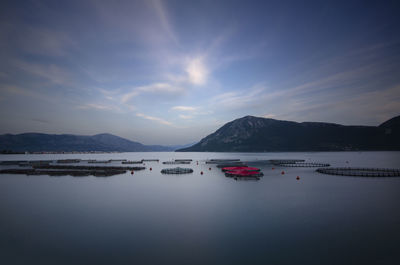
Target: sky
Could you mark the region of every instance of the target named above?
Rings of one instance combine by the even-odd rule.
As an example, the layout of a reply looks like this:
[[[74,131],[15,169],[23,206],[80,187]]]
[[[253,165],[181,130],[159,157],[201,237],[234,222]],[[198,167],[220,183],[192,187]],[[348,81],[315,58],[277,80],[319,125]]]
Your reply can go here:
[[[227,122],[247,115],[300,122],[307,121],[320,121],[351,125],[378,125],[400,113],[400,9],[396,1],[171,1],[156,0],[135,1],[0,1],[0,134],[34,132],[58,134],[63,133],[85,135],[109,133],[146,144],[172,145],[193,143],[213,132]]]

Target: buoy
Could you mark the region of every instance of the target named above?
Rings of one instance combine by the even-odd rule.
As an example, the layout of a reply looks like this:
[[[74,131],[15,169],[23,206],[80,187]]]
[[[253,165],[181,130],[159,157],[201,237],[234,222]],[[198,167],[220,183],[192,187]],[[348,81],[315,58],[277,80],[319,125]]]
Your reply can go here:
[[[295,178],[298,180],[301,178],[298,176]]]
[[[283,175],[286,173],[283,171],[280,173]]]
[[[150,168],[150,172],[152,170],[151,166]]]
[[[271,169],[274,170],[274,168]]]
[[[202,170],[200,174],[203,175],[203,171]]]
[[[134,173],[134,171],[131,171],[132,176]]]
[[[211,167],[208,169],[211,170]]]
[[[349,163],[349,161],[346,161],[346,163]]]

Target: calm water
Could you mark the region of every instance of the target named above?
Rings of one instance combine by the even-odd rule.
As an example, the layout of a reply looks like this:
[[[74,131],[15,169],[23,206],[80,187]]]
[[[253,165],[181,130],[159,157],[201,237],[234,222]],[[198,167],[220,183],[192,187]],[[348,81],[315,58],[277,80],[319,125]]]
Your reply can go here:
[[[180,175],[160,175],[160,169],[172,166],[154,162],[146,162],[147,170],[105,178],[87,177],[60,177],[13,175],[0,175],[0,264],[231,264],[400,264],[400,178],[361,178],[324,175],[317,173],[311,168],[283,168],[286,174],[281,175],[282,168],[261,167],[265,175],[260,181],[236,181],[226,177],[214,166],[192,163],[194,174]],[[38,160],[71,158],[92,159],[120,159],[139,160],[143,158],[158,158],[163,161],[179,158],[190,158],[201,161],[208,158],[239,158],[243,160],[262,159],[305,159],[309,161],[329,163],[333,166],[400,167],[400,152],[325,152],[321,153],[264,153],[256,154],[234,153],[129,153],[86,155],[2,155],[0,160]]]

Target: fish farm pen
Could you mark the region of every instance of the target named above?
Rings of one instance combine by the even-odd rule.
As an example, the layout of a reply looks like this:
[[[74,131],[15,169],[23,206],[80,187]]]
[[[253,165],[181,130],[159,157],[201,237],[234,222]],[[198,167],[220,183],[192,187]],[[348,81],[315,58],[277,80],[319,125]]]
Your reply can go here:
[[[60,163],[78,163],[82,160],[78,159],[65,159],[63,160],[58,160],[55,162]]]
[[[161,162],[164,164],[189,164],[192,162],[188,161],[180,161],[174,160],[176,161],[167,161]]]
[[[67,169],[86,170],[143,170],[147,168],[145,167],[140,167],[120,166],[84,166],[64,165],[33,165],[33,168],[38,169]]]
[[[400,169],[396,169],[374,168],[353,168],[347,167],[345,168],[320,168],[316,170],[318,172],[323,174],[334,175],[346,176],[365,177],[400,177]]]
[[[305,162],[305,160],[297,159],[287,159],[283,160],[269,160],[270,162],[271,163],[275,165],[286,164],[291,164]]]
[[[193,173],[193,169],[189,168],[184,168],[176,167],[178,168],[174,168],[162,169],[161,172],[163,174],[184,174]]]
[[[26,169],[3,169],[5,170],[0,170],[0,174],[17,174],[34,175],[38,175],[61,176],[72,176],[76,177],[81,176],[92,176],[101,177],[117,175],[126,173],[126,170],[116,169],[108,170],[48,170]]]
[[[244,167],[248,165],[246,165],[242,162],[236,162],[234,163],[229,163],[217,164],[218,169],[219,168],[232,167]]]
[[[307,163],[303,162],[299,162],[295,163],[289,163],[275,164],[273,164],[277,166],[290,167],[329,167],[330,165],[331,164],[323,163],[319,163],[311,162]]]

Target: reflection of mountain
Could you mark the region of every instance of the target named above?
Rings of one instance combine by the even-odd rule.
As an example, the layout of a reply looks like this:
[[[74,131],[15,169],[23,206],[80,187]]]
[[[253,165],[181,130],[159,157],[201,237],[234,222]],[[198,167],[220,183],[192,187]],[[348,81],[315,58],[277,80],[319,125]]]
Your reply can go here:
[[[15,135],[10,134],[0,135],[0,150],[25,151],[37,152],[40,151],[115,151],[124,152],[147,151],[171,151],[175,149],[169,147],[154,145],[144,145],[140,143],[131,141],[111,134],[99,134],[92,136],[84,136],[64,134],[60,135],[55,135],[36,133],[26,133]]]
[[[346,126],[337,124],[317,122],[305,122],[301,123],[248,116],[229,122],[213,133],[204,138],[198,143],[188,148],[181,149],[177,151],[217,151],[226,152],[237,151],[252,152],[275,151],[331,151],[354,150],[400,150],[400,116],[391,119],[379,126]]]

